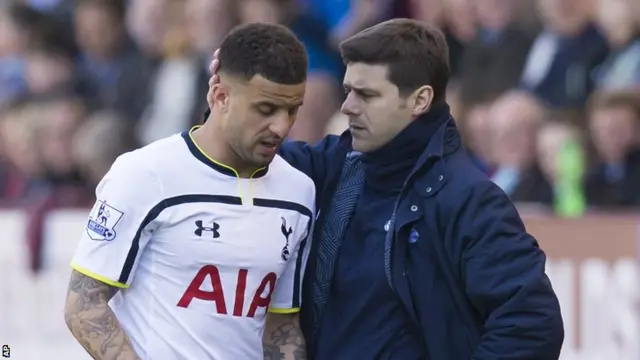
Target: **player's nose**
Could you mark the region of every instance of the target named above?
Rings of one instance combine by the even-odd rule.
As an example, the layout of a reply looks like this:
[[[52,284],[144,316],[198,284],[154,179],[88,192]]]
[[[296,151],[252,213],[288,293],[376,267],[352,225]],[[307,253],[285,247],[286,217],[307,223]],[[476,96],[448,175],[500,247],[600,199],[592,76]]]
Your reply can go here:
[[[270,127],[270,131],[276,135],[281,139],[283,139],[287,136],[289,131],[293,124],[291,117],[283,113],[276,118],[272,123]]]

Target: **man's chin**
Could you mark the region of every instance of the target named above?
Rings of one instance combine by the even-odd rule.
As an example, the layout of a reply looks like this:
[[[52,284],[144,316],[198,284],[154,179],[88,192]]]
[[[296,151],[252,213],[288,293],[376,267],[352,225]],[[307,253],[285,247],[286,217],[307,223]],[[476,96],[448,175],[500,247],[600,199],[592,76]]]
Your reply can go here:
[[[355,138],[352,138],[352,149],[358,152],[364,153],[372,151],[370,144],[366,141],[362,139],[360,139],[353,137]]]
[[[254,154],[252,161],[254,166],[259,167],[266,167],[272,162],[275,157],[276,153],[274,152],[272,153],[260,153]]]

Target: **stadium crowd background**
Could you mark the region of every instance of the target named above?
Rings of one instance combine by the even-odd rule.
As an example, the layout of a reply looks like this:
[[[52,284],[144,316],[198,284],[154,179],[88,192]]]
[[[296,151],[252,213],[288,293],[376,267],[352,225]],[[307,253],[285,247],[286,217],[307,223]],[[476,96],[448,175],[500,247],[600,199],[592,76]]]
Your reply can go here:
[[[515,201],[545,204],[564,214],[580,214],[587,206],[595,208],[624,208],[640,206],[640,136],[637,131],[640,120],[640,2],[629,0],[148,0],[6,0],[0,9],[0,199],[3,206],[21,206],[40,214],[57,207],[90,205],[94,186],[118,154],[182,130],[201,120],[208,78],[207,67],[212,51],[229,28],[240,22],[275,21],[289,25],[307,45],[311,57],[307,98],[291,137],[315,142],[327,131],[337,133],[345,129],[344,119],[340,116],[342,64],[336,47],[340,40],[369,25],[393,16],[412,17],[439,25],[446,33],[450,42],[452,75],[449,100],[468,145],[482,167]]]
[[[339,111],[342,98],[341,78],[344,68],[336,46],[341,40],[370,25],[392,17],[413,17],[439,26],[447,34],[451,55],[452,77],[448,99],[467,145],[482,169],[518,203],[536,205],[524,208],[560,216],[578,217],[593,212],[630,212],[640,208],[640,0],[39,0],[4,0],[0,5],[0,209],[24,212],[28,265],[34,274],[41,268],[47,215],[60,209],[86,208],[92,204],[94,187],[119,154],[183,130],[201,121],[209,75],[206,70],[212,53],[226,32],[237,23],[257,21],[279,22],[290,26],[304,42],[311,56],[307,95],[290,138],[314,141],[326,133],[340,133],[347,126]],[[0,308],[1,318],[11,315],[11,310]],[[2,273],[0,284],[10,275]],[[71,234],[68,242],[79,237]]]

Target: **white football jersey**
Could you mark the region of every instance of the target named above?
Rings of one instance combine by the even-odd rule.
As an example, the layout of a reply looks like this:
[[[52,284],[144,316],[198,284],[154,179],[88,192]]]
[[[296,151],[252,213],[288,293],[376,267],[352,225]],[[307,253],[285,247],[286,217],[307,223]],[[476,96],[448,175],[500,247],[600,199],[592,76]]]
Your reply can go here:
[[[242,360],[263,359],[262,337],[266,312],[293,313],[300,309],[302,277],[310,244],[315,205],[315,189],[312,180],[277,156],[269,167],[258,171],[249,179],[239,178],[233,169],[216,162],[201,151],[188,131],[159,141],[119,157],[97,187],[97,201],[90,213],[86,227],[72,262],[74,270],[121,289],[109,303],[130,339],[138,355],[143,359],[162,360],[193,359]]]

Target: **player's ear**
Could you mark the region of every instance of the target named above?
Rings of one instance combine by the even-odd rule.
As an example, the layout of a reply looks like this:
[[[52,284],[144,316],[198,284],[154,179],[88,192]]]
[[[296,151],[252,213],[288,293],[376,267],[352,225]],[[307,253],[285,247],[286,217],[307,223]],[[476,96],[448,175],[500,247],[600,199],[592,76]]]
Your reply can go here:
[[[222,84],[218,83],[211,86],[211,97],[210,102],[211,100],[212,105],[218,108],[223,112],[227,112],[229,105],[229,89]]]

